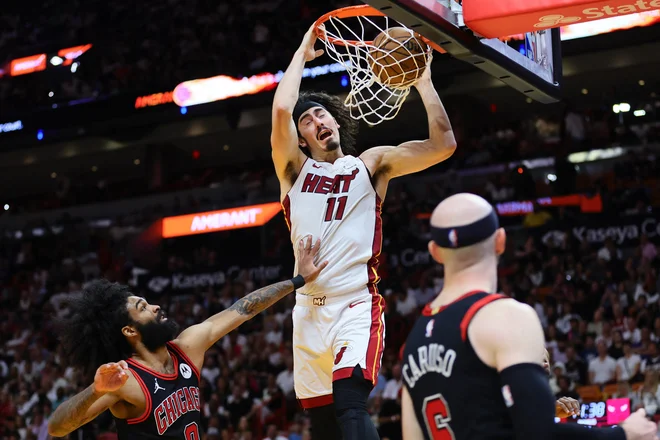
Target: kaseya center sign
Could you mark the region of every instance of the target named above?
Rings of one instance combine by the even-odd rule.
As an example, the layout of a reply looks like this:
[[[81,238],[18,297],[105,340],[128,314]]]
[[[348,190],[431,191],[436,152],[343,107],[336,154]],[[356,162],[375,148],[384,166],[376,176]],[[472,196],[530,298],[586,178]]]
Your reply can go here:
[[[511,0],[503,1],[481,0],[465,0],[463,4],[464,19],[467,26],[474,31],[488,38],[496,38],[571,24],[619,16],[651,11],[660,9],[660,0],[603,0],[599,1],[579,0]]]
[[[265,224],[273,218],[282,208],[279,202],[270,203],[213,211],[164,218],[162,221],[162,238],[169,238],[243,228],[261,226]]]

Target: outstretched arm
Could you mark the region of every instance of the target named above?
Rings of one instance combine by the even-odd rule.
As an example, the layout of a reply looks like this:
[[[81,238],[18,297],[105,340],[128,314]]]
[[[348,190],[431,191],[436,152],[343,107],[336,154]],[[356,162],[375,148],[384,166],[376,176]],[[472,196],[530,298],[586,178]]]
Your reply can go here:
[[[531,307],[511,299],[502,299],[487,305],[476,314],[469,325],[467,335],[479,358],[487,365],[497,370],[500,376],[503,401],[508,408],[516,440],[526,440],[532,438],[539,440],[549,440],[553,438],[552,429],[554,424],[555,400],[550,390],[546,373],[541,364],[544,341],[543,330],[536,313]],[[515,321],[515,326],[509,325]]]
[[[580,403],[575,399],[568,397],[560,397],[556,402],[555,417],[561,418],[565,418],[580,414]]]
[[[404,440],[414,440],[423,438],[423,434],[415,413],[412,400],[405,385],[402,389],[402,399],[401,403],[402,409],[402,432]]]
[[[280,181],[288,179],[288,170],[292,164],[297,172],[305,156],[298,147],[298,134],[296,124],[291,118],[298,98],[301,80],[305,63],[312,60],[321,55],[323,51],[313,49],[316,38],[315,28],[311,27],[306,34],[300,47],[295,53],[291,62],[278,86],[274,98],[272,110],[272,130],[271,135],[272,155],[277,175]]]
[[[96,371],[94,383],[81,392],[62,403],[57,408],[48,420],[48,433],[53,437],[63,437],[94,419],[100,414],[114,405],[121,400],[118,391],[124,386],[128,379],[128,367],[125,361],[103,365]]]
[[[174,342],[180,347],[197,367],[201,370],[205,352],[221,338],[242,324],[306,283],[314,280],[323,269],[327,266],[328,262],[324,262],[318,265],[313,264],[320,247],[320,239],[313,244],[311,236],[305,240],[300,240],[299,247],[299,276],[291,280],[275,283],[252,292],[239,300],[227,309],[210,317],[202,323],[192,326],[182,332]],[[300,279],[301,284],[296,286]]]
[[[456,142],[448,116],[432,82],[429,63],[421,79],[415,85],[421,97],[427,113],[429,130],[429,136],[427,140],[410,141],[403,143],[396,147],[392,146],[376,147],[365,151],[361,156],[373,176],[383,177],[387,180],[397,177],[421,171],[445,160],[451,156],[456,148]]]

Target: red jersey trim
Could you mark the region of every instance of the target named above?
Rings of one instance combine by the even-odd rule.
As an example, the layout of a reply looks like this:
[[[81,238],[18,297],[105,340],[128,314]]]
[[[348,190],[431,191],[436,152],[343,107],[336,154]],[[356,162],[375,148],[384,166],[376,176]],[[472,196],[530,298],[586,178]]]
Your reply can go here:
[[[286,224],[289,231],[291,231],[291,218],[290,220],[291,212],[291,200],[288,193],[287,194],[281,203],[283,211]]]
[[[370,283],[369,290],[372,295],[371,321],[369,341],[367,346],[366,363],[366,368],[367,374],[364,378],[370,381],[374,385],[376,384],[381,365],[382,358],[384,347],[384,337],[385,327],[382,314],[383,315],[385,307],[385,299],[379,294],[376,286]]]
[[[376,193],[374,235],[372,245],[372,257],[367,261],[368,273],[368,284],[374,285],[381,281],[377,271],[379,264],[379,257],[381,253],[383,236],[382,231],[382,220],[381,216],[382,210],[382,201]],[[376,294],[378,293],[376,289]]]
[[[291,231],[291,217],[290,219],[291,213],[291,200],[289,195],[299,178],[306,163],[309,159],[308,155],[299,170],[295,180],[292,182],[291,187],[286,193],[284,198],[280,201],[283,211],[285,217],[285,221],[287,225],[289,231]]]
[[[497,300],[509,298],[508,296],[500,294],[491,294],[476,302],[470,307],[464,316],[462,320],[460,325],[462,341],[463,339],[464,343],[467,339],[467,333],[469,325],[471,321],[478,311],[488,304]]]
[[[369,177],[370,182],[372,187],[376,193],[378,195],[373,177],[371,172],[364,161],[361,157],[357,157],[363,164],[367,173]]]
[[[132,359],[127,359],[126,362],[133,366],[142,370],[158,378],[169,380],[175,380],[178,376],[178,358],[175,356],[168,350],[173,363],[174,373],[170,374],[163,374],[156,371]],[[191,366],[192,369],[195,366]]]
[[[432,308],[430,303],[426,305],[422,311],[423,316],[432,316],[444,310],[450,306],[466,298],[475,294],[482,293],[486,293],[479,290],[470,291],[449,303],[441,306],[437,308]]]
[[[143,422],[148,418],[151,413],[152,407],[152,400],[151,395],[148,390],[144,382],[137,372],[132,369],[129,369],[135,378],[139,385],[142,390],[145,397],[145,410],[141,416],[136,418],[128,419],[126,420],[127,424],[135,424]]]
[[[301,406],[305,409],[309,409],[332,404],[334,402],[332,394],[331,394],[310,398],[299,399]]]
[[[200,379],[200,372],[197,367],[185,353],[180,347],[173,342],[168,342],[167,345],[169,347],[186,361],[187,365],[188,363],[199,381]]]

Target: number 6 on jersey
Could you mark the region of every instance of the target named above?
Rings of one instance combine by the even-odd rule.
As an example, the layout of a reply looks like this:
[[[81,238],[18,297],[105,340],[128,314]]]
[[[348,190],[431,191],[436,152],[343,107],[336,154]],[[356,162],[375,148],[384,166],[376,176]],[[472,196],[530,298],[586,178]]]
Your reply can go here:
[[[436,394],[425,398],[422,409],[428,434],[433,440],[455,440],[455,436],[449,425],[451,418],[450,412],[446,401],[443,396],[439,394]]]

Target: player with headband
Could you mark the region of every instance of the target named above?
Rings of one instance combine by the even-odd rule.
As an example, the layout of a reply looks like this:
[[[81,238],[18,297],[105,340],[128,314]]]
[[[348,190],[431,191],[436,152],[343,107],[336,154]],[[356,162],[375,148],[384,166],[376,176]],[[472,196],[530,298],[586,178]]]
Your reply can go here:
[[[294,56],[276,91],[272,112],[272,155],[281,190],[281,197],[293,244],[309,234],[322,239],[319,258],[337,261],[338,265],[327,269],[317,280],[298,290],[293,317],[294,384],[297,397],[310,414],[314,440],[374,440],[380,438],[366,409],[368,396],[377,378],[382,356],[385,331],[383,318],[384,302],[376,287],[379,280],[377,269],[382,240],[381,207],[390,179],[424,170],[452,156],[456,143],[448,117],[431,81],[429,67],[416,85],[428,115],[429,139],[406,142],[397,146],[381,146],[368,149],[358,156],[353,154],[357,123],[338,97],[322,93],[299,92],[304,66],[323,52],[314,50],[316,36],[314,26],[307,33],[301,46]]]
[[[646,420],[644,410],[637,411],[618,428],[589,429],[575,424],[554,424],[555,400],[550,389],[546,372],[542,366],[544,339],[543,329],[536,313],[531,307],[503,295],[496,294],[498,257],[504,252],[506,236],[491,205],[481,197],[464,193],[449,197],[437,206],[431,217],[431,241],[428,246],[430,254],[436,262],[444,265],[445,278],[443,290],[425,309],[410,333],[404,349],[402,372],[404,386],[402,398],[402,422],[404,439],[442,439],[465,440],[471,439],[562,440],[650,440],[655,438],[657,428],[653,422]]]

